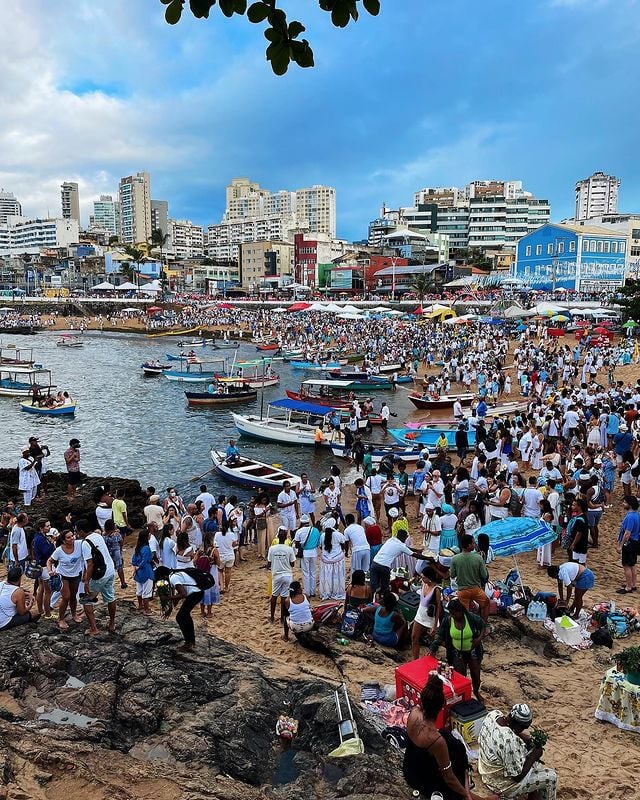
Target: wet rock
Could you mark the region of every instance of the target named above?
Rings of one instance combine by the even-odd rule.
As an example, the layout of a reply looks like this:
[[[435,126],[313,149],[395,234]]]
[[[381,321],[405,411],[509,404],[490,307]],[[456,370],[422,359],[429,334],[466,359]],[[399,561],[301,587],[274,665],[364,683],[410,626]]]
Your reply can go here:
[[[184,656],[175,653],[176,626],[138,615],[130,605],[118,605],[118,633],[103,640],[85,638],[82,625],[63,632],[43,622],[38,625],[36,638],[30,626],[3,633],[0,655],[0,690],[9,693],[24,711],[15,750],[9,745],[7,771],[11,775],[19,759],[37,758],[40,770],[58,772],[69,762],[84,779],[96,780],[93,758],[121,769],[153,769],[179,783],[184,797],[252,798],[256,796],[306,800],[376,796],[377,800],[409,797],[397,756],[359,714],[354,701],[356,720],[367,754],[338,760],[326,756],[339,742],[332,686],[320,680],[283,680],[270,677],[267,661],[211,636],[199,637],[196,654]],[[299,719],[299,733],[291,751],[283,751],[273,732],[280,712]],[[115,797],[136,797],[117,790],[109,770],[100,770],[99,779]],[[62,716],[73,721],[95,718],[96,722],[85,727],[56,722]],[[47,719],[38,719],[36,705],[46,708]],[[0,741],[4,741],[3,732],[11,724],[0,719]],[[49,743],[43,756],[42,739]],[[104,626],[103,608],[97,612]]]

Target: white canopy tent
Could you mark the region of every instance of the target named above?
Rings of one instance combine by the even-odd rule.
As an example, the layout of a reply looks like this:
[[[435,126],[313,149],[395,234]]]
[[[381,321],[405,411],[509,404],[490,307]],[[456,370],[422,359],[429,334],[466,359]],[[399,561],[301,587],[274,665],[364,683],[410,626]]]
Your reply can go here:
[[[272,313],[280,314],[281,313],[285,313],[287,309],[282,307],[278,307],[274,309],[272,309]]]
[[[130,291],[137,290],[138,286],[131,282],[127,281],[115,287],[116,291]]]
[[[116,289],[115,285],[107,281],[106,281],[92,287],[92,291],[112,291]]]
[[[151,294],[161,292],[162,288],[160,282],[156,280],[144,284],[140,287],[140,291]]]

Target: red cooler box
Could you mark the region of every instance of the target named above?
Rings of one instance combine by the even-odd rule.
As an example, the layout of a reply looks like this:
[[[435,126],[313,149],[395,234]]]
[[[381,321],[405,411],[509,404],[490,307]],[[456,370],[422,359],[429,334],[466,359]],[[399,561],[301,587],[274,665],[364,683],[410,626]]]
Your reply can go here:
[[[418,703],[420,694],[426,683],[430,672],[438,668],[438,660],[429,655],[396,668],[395,672],[396,690],[396,698],[407,697],[413,706]],[[448,716],[448,707],[462,701],[472,700],[472,684],[470,679],[454,671],[450,682],[454,688],[453,692],[445,681],[444,686],[446,707],[436,721],[436,726],[440,728],[445,726]]]

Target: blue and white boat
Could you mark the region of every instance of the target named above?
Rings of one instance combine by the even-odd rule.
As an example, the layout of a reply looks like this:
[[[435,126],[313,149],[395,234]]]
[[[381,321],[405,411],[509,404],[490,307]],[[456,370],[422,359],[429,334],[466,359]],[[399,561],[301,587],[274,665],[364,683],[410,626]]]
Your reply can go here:
[[[33,396],[34,390],[37,392],[44,389],[48,390],[52,388],[51,377],[51,371],[47,369],[37,368],[29,368],[16,366],[12,368],[0,368],[0,396],[28,397]]]
[[[308,361],[290,360],[289,363],[292,368],[297,369],[308,370],[325,371],[331,369],[339,369],[341,365],[339,362],[334,361],[317,363]]]
[[[325,418],[333,412],[333,408],[294,400],[289,398],[285,398],[268,404],[266,416],[232,414],[233,421],[240,434],[263,440],[276,442],[282,444],[315,445],[316,441],[315,437],[318,426],[324,428]],[[272,409],[282,410],[285,416],[272,416]],[[326,434],[320,444],[325,445],[331,444]]]
[[[301,481],[301,477],[283,469],[278,465],[273,465],[247,458],[241,455],[238,461],[229,465],[224,454],[212,449],[210,455],[216,471],[232,483],[254,488],[260,488],[281,491],[284,481],[289,481],[293,487]]]
[[[412,446],[420,445],[423,447],[435,447],[437,442],[442,434],[445,436],[449,450],[456,450],[455,440],[456,428],[424,427],[416,430],[410,428],[388,429],[391,436],[399,443],[406,446]],[[474,447],[476,438],[474,429],[467,432],[469,447]]]
[[[65,405],[51,407],[35,405],[30,401],[22,401],[20,404],[21,410],[28,413],[46,416],[74,416],[77,407],[76,403]]]
[[[406,463],[414,463],[421,459],[422,448],[394,446],[378,446],[374,445],[374,449],[371,454],[372,458],[372,462],[375,466],[380,463],[382,459],[390,455],[397,461],[402,461]],[[331,447],[333,455],[341,458],[347,458],[345,445],[338,442],[332,442]]]

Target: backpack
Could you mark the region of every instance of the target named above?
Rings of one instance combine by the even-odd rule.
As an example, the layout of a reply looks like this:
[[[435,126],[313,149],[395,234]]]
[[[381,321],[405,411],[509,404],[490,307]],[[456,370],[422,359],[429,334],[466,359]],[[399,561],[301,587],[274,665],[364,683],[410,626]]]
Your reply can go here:
[[[350,638],[355,638],[359,632],[360,612],[354,608],[348,608],[343,615],[341,626],[341,633]]]
[[[105,558],[97,546],[87,537],[85,540],[89,545],[91,550],[91,559],[93,562],[93,569],[91,575],[91,580],[99,580],[105,576],[107,570]]]
[[[210,568],[211,564],[209,559],[206,555],[202,555],[196,560],[195,565],[196,569],[202,572],[208,572]]]
[[[193,567],[188,568],[171,570],[173,573],[182,572],[186,574],[193,579],[198,589],[205,591],[216,586],[215,579],[208,571],[202,571],[201,569]]]
[[[212,519],[208,518],[203,522],[203,526],[202,528],[203,532],[209,533],[213,533],[215,534],[218,530],[218,521],[216,516]]]
[[[510,491],[510,498],[508,504],[508,508],[511,515],[515,517],[520,517],[522,512],[523,504],[522,500],[512,488]]]

